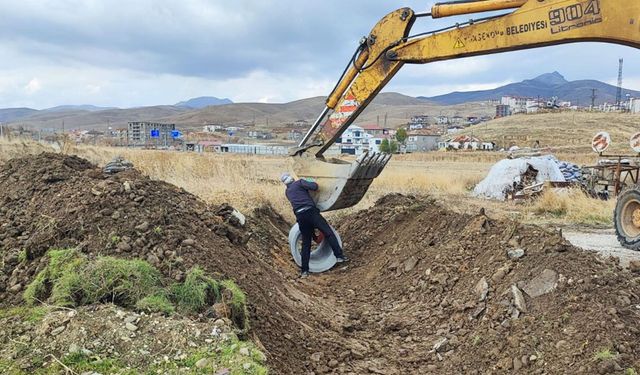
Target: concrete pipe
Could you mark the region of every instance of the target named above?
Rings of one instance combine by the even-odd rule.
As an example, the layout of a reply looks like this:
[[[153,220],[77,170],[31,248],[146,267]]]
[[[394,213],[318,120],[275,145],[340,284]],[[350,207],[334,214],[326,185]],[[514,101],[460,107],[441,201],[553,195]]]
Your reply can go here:
[[[309,271],[313,273],[318,273],[326,271],[332,268],[337,263],[331,247],[326,239],[325,239],[314,248],[314,243],[312,240],[312,245],[309,266]],[[289,242],[292,256],[297,265],[300,267],[302,262],[301,250],[302,244],[300,231],[297,222],[291,229],[289,233]],[[340,237],[333,227],[331,228],[339,243],[342,247],[342,242]]]

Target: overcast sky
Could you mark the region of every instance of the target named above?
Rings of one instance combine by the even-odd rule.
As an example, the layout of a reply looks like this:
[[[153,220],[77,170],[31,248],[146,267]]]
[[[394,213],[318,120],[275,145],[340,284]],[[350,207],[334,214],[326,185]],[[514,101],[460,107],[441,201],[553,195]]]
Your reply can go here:
[[[397,8],[409,6],[418,11],[426,11],[434,1],[418,1],[325,0],[319,1],[279,0],[0,0],[0,108],[25,106],[39,109],[66,104],[85,104],[126,107],[174,103],[197,96],[227,97],[236,102],[281,102],[328,94],[359,41],[383,15]],[[559,70],[568,80],[595,79],[616,84],[618,57],[625,57],[625,87],[640,90],[640,72],[631,68],[640,66],[640,51],[622,46],[588,43],[478,57],[424,65],[406,66],[385,89],[413,96],[433,96],[456,90],[485,89]],[[418,32],[453,24],[461,19],[433,20],[421,17],[413,28]]]

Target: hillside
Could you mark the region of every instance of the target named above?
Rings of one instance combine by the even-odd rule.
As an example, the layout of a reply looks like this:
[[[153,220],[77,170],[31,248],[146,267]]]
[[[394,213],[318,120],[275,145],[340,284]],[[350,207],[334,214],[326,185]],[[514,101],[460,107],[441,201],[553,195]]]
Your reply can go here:
[[[175,123],[182,127],[193,128],[209,123],[234,124],[247,124],[254,123],[258,126],[279,127],[300,120],[313,121],[323,109],[325,100],[322,96],[285,103],[238,103],[209,106],[199,109],[194,109],[178,106],[165,106],[143,107],[128,109],[112,109],[101,111],[77,111],[47,112],[39,111],[14,121],[13,124],[36,128],[61,128],[63,120],[67,129],[77,128],[90,129],[88,128],[125,127],[129,121],[157,121]],[[387,126],[397,127],[406,123],[410,117],[419,114],[436,115],[492,115],[495,111],[493,106],[483,103],[469,103],[451,106],[445,106],[395,93],[380,93],[364,113],[357,119],[356,123],[379,123],[384,126],[385,114],[387,118]]]
[[[109,126],[114,128],[121,127],[125,127],[129,121],[154,121],[169,117],[187,111],[187,108],[168,106],[156,106],[152,107],[143,107],[127,109],[113,109],[98,111],[82,111],[38,112],[33,115],[26,117],[12,123],[18,125],[35,128],[61,128],[64,120],[64,125],[66,129],[84,128],[105,129]]]
[[[570,101],[575,104],[585,106],[591,104],[592,89],[596,89],[596,105],[604,103],[615,103],[617,87],[595,80],[587,80],[567,81],[558,71],[541,75],[532,79],[510,84],[489,90],[465,92],[454,92],[449,94],[426,98],[427,97],[419,97],[443,105],[450,105],[476,101],[499,100],[502,96],[537,97],[548,98],[556,96],[561,100]],[[640,97],[640,92],[624,89],[624,93],[636,97]]]
[[[173,122],[186,126],[199,126],[206,123],[254,123],[258,126],[278,127],[299,120],[313,121],[323,109],[325,97],[315,97],[282,104],[242,103],[210,107],[197,111],[191,111],[169,118]],[[355,124],[378,123],[382,126],[386,115],[388,127],[396,127],[406,124],[410,117],[420,114],[436,115],[491,115],[495,114],[495,108],[485,103],[469,103],[451,106],[444,106],[396,93],[380,93],[357,120]]]
[[[606,131],[610,133],[613,143],[608,152],[631,153],[629,145],[629,139],[631,135],[639,131],[640,117],[636,115],[608,113],[565,112],[563,113],[553,113],[526,115],[518,115],[493,120],[486,123],[470,127],[462,133],[473,135],[483,140],[496,142],[501,147],[508,147],[514,145],[521,147],[531,147],[537,139],[543,147],[550,147],[569,150],[590,152],[592,139],[597,132]]]
[[[222,105],[227,104],[231,104],[233,103],[230,99],[226,98],[222,99],[215,97],[210,97],[207,96],[203,97],[193,98],[186,101],[181,101],[174,106],[193,108],[203,108],[209,106]]]
[[[5,108],[0,110],[0,122],[9,122],[32,115],[39,111],[29,108]]]

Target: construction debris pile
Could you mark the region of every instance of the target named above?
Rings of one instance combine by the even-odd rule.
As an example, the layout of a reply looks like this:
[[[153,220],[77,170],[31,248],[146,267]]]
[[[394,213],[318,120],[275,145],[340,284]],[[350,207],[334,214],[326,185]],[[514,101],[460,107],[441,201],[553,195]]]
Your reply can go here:
[[[527,157],[512,159],[504,159],[495,164],[490,170],[486,178],[479,183],[474,189],[474,196],[490,199],[503,200],[510,196],[517,197],[522,196],[528,193],[541,191],[543,185],[546,181],[563,182],[567,181],[566,176],[574,182],[577,177],[578,173],[574,171],[574,166],[569,163],[563,162],[559,162],[555,157],[548,155],[547,156],[531,157]]]
[[[609,374],[640,367],[640,279],[617,264],[569,245],[558,232],[492,219],[484,214],[466,215],[449,211],[428,198],[393,195],[382,198],[372,208],[342,217],[336,224],[352,263],[300,282],[286,242],[289,225],[269,207],[262,207],[242,217],[229,206],[211,207],[185,191],[163,182],[153,181],[132,169],[110,175],[80,158],[50,154],[12,160],[0,168],[0,236],[2,263],[0,298],[2,309],[21,303],[24,288],[47,263],[47,249],[75,247],[88,257],[99,255],[145,260],[159,268],[163,276],[181,281],[195,264],[206,272],[235,280],[246,293],[250,315],[250,328],[247,334],[265,354],[272,374],[374,373],[379,374],[507,373],[548,374],[562,373]],[[61,359],[72,350],[90,350],[91,337],[74,334],[83,331],[67,310],[48,316],[36,327],[0,316],[5,332],[3,340],[10,343],[0,350],[0,369],[5,360],[17,361],[26,373],[34,372],[43,366],[42,352]],[[118,332],[118,338],[105,335],[104,340],[119,340],[121,335],[152,335],[163,343],[149,356],[129,356],[121,344],[91,353],[105,360],[114,356],[137,369],[145,369],[147,358],[181,358],[189,342],[206,345],[199,324],[216,321],[216,309],[194,317],[198,324],[184,329],[185,336],[167,337],[153,329],[153,322],[178,328],[177,324],[127,311],[124,316],[111,309],[89,306],[78,313],[82,315],[97,311],[96,319],[106,319],[107,332]],[[147,338],[141,337],[133,341],[145,345]],[[20,343],[31,342],[28,352]],[[185,367],[197,365],[184,361]]]

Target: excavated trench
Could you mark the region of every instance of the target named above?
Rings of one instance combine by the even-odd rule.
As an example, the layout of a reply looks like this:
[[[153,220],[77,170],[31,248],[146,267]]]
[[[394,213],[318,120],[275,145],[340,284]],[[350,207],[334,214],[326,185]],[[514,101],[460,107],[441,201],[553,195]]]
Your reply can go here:
[[[376,374],[508,373],[613,373],[630,368],[640,369],[640,282],[638,277],[622,269],[614,260],[606,260],[571,246],[556,232],[507,221],[493,220],[483,214],[463,215],[445,209],[427,197],[387,196],[365,211],[350,215],[334,223],[352,260],[348,265],[301,281],[288,251],[287,236],[290,224],[267,206],[254,210],[244,227],[232,216],[230,206],[211,207],[182,190],[162,182],[152,181],[133,170],[109,176],[79,158],[48,154],[10,161],[0,168],[0,236],[4,261],[0,282],[0,301],[18,303],[24,287],[44,265],[41,257],[48,248],[74,246],[86,253],[145,259],[156,265],[165,275],[179,280],[189,268],[198,264],[208,272],[235,279],[249,296],[252,325],[249,337],[263,347],[273,374],[333,373]],[[28,261],[19,261],[20,251],[26,247]],[[609,357],[596,356],[605,349],[614,354]]]

